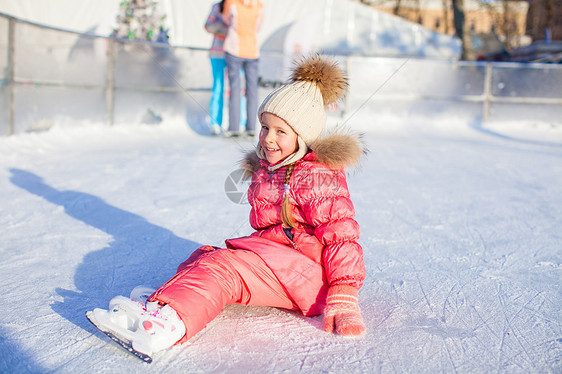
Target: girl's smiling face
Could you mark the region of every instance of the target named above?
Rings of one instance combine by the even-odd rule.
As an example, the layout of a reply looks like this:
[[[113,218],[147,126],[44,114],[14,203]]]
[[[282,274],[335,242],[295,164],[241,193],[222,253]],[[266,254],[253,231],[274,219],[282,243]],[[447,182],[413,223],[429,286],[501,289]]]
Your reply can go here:
[[[284,120],[277,116],[267,112],[263,112],[260,118],[260,121],[262,126],[259,136],[259,141],[261,146],[265,153],[267,161],[272,165],[276,164],[295,152],[298,148],[298,137],[296,133]]]

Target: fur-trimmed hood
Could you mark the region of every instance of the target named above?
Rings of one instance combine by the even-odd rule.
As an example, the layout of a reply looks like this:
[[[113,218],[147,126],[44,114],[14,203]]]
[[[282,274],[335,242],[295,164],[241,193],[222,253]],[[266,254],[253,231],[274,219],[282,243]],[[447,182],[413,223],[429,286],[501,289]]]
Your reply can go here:
[[[337,133],[332,133],[315,141],[310,147],[310,151],[306,158],[320,163],[325,165],[332,170],[338,170],[357,165],[359,164],[362,157],[369,152],[363,141],[363,134]],[[241,162],[241,166],[246,176],[250,176],[262,166],[261,160],[254,150],[246,153],[245,156]]]

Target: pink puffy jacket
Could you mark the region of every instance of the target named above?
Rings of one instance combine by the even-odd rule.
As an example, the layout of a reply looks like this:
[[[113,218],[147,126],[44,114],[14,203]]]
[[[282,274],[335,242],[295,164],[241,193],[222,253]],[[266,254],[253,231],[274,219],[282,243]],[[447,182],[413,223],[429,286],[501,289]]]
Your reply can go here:
[[[248,237],[226,240],[228,248],[251,250],[260,256],[273,271],[305,316],[322,314],[328,287],[335,285],[349,285],[359,289],[362,285],[365,275],[362,247],[357,242],[359,235],[359,226],[354,219],[354,208],[350,198],[343,167],[356,159],[363,149],[357,140],[349,136],[336,135],[324,140],[323,144],[296,163],[290,181],[289,195],[296,227],[291,230],[292,238],[284,232],[281,219],[281,207],[283,199],[286,166],[272,173],[267,170],[268,162],[249,155],[245,161],[246,169],[252,173],[252,182],[248,192],[248,199],[252,207],[250,214],[250,224],[257,231]]]

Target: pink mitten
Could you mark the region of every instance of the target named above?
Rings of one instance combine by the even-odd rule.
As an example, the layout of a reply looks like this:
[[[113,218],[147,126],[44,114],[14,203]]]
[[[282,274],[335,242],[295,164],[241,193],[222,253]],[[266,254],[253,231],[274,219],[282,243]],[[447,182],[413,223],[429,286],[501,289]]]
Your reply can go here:
[[[331,332],[336,331],[339,335],[346,336],[359,336],[364,334],[366,330],[360,311],[358,304],[358,290],[352,286],[342,285],[330,287],[327,298],[327,304],[324,312],[325,332]]]

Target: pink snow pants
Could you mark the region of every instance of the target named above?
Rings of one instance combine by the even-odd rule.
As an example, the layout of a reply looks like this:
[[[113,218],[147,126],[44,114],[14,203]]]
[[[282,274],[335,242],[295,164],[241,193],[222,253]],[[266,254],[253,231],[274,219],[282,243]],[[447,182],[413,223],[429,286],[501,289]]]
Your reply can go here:
[[[246,250],[235,250],[205,246],[195,251],[186,261],[179,266],[176,275],[161,287],[150,297],[149,301],[157,301],[170,305],[178,314],[186,326],[186,334],[178,343],[185,342],[201,330],[221,312],[225,305],[234,303],[247,305],[275,307],[294,310],[298,309],[286,292],[284,288],[268,266],[257,254]]]

